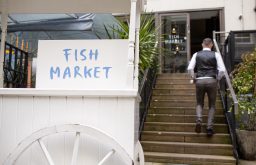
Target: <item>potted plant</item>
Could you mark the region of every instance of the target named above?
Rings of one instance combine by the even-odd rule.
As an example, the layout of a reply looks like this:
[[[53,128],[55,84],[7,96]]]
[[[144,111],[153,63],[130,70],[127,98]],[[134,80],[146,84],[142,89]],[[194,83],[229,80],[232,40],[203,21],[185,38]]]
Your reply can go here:
[[[236,117],[239,128],[236,130],[239,148],[240,154],[243,159],[250,160],[256,160],[256,49],[253,51],[242,55],[242,62],[236,66],[234,71],[232,73],[233,77],[232,84],[237,95],[239,112]]]

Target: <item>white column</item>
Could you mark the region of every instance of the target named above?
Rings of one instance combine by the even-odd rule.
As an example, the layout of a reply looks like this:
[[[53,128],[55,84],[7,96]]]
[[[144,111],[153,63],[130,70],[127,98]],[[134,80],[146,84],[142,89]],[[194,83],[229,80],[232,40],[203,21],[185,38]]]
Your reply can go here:
[[[3,86],[4,78],[3,66],[4,60],[5,43],[6,37],[7,25],[8,15],[6,10],[7,8],[7,2],[6,0],[2,0],[1,7],[2,5],[1,12],[2,10],[1,17],[1,28],[2,32],[1,37],[1,43],[0,60],[0,88],[4,87]]]
[[[135,44],[135,34],[136,16],[136,10],[137,0],[131,0],[130,20],[129,35],[129,40],[128,57],[128,65],[127,82],[127,87],[130,88],[134,88],[133,83],[134,83],[133,78],[134,80],[134,58],[135,50],[134,52]]]
[[[135,45],[135,63],[134,80],[134,88],[137,89],[138,89],[139,83],[138,79],[139,73],[139,41],[140,37],[139,39],[140,27],[140,19],[141,11],[140,13],[141,7],[141,3],[139,0],[137,5],[136,12],[136,27],[135,31],[136,37],[135,35],[136,40]]]

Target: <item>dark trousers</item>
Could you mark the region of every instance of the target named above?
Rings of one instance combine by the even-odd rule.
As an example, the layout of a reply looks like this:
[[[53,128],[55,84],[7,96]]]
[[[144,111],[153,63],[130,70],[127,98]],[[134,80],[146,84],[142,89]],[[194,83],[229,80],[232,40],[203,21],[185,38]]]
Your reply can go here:
[[[214,118],[215,110],[216,95],[217,91],[217,83],[216,79],[212,78],[208,78],[204,79],[197,79],[196,82],[196,101],[197,99],[196,112],[197,117],[196,121],[198,122],[202,122],[202,113],[204,106],[204,101],[205,93],[207,93],[208,97],[209,112],[208,115],[207,129],[212,129],[213,127]]]

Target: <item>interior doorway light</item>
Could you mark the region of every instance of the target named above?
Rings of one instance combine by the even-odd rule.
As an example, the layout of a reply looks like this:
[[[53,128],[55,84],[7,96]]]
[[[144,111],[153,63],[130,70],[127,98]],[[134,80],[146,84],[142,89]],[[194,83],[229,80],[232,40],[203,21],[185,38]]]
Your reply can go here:
[[[176,34],[176,28],[174,26],[171,31],[172,34]]]

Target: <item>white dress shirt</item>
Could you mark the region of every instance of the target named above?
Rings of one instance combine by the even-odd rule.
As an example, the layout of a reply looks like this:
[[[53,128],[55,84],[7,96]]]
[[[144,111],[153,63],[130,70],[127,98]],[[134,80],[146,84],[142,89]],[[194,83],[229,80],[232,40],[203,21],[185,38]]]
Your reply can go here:
[[[219,53],[215,52],[215,56],[217,63],[217,69],[219,72],[219,73],[223,74],[226,71],[225,66],[222,59],[221,55]],[[196,63],[196,59],[197,53],[194,53],[193,56],[194,57],[192,57],[187,69],[190,73],[193,78],[194,78],[194,70]],[[211,51],[211,49],[209,48],[203,48],[203,51]],[[200,79],[211,78],[213,77],[199,77],[196,79]],[[224,75],[220,76],[222,77]]]

